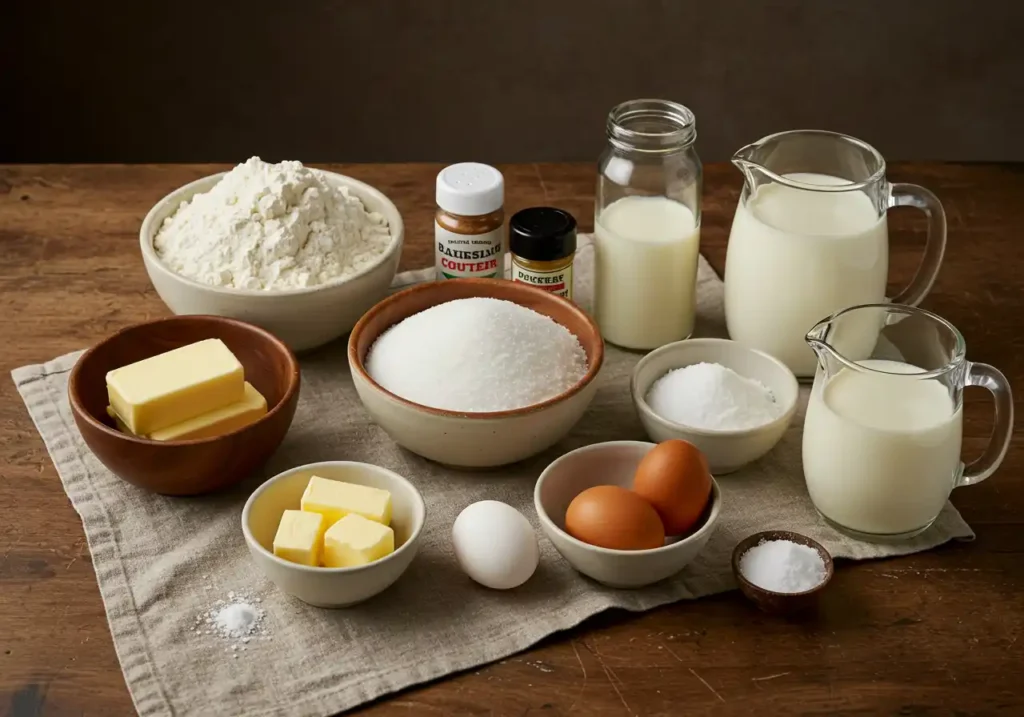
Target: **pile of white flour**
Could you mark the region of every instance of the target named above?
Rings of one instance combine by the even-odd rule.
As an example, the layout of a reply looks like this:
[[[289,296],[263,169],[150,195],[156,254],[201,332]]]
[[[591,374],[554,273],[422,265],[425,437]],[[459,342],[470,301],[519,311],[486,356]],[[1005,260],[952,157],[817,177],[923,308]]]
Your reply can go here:
[[[271,165],[254,156],[228,173],[208,192],[196,195],[179,206],[176,212],[164,221],[153,241],[157,254],[171,270],[190,279],[213,286],[255,290],[283,290],[315,286],[355,274],[381,256],[392,242],[387,220],[377,212],[369,212],[357,196],[328,184],[322,173],[293,160]]]

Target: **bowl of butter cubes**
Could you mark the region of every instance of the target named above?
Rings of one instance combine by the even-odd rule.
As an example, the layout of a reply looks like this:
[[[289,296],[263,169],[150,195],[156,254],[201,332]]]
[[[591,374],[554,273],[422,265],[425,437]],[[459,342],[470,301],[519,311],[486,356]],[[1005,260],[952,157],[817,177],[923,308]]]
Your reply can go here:
[[[333,461],[303,465],[278,474],[264,483],[248,498],[242,513],[242,532],[254,562],[281,590],[315,607],[340,608],[363,602],[385,590],[400,578],[415,557],[426,516],[425,504],[419,492],[407,479],[385,468],[359,462]]]

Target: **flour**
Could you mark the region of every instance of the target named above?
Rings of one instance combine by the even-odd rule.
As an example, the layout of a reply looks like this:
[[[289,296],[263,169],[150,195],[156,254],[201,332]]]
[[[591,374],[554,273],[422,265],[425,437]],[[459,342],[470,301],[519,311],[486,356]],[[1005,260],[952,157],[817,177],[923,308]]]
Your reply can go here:
[[[367,211],[361,200],[344,187],[331,186],[322,173],[293,160],[271,165],[255,157],[229,171],[212,189],[181,203],[175,213],[164,221],[153,241],[158,256],[172,271],[203,284],[239,289],[274,291],[311,287],[352,276],[378,259],[393,241],[386,219],[380,213]]]
[[[722,365],[703,362],[670,371],[654,382],[646,397],[647,403],[656,414],[669,421],[696,428],[718,430],[742,430],[751,429],[774,421],[782,412],[771,391],[759,381],[742,376]]]

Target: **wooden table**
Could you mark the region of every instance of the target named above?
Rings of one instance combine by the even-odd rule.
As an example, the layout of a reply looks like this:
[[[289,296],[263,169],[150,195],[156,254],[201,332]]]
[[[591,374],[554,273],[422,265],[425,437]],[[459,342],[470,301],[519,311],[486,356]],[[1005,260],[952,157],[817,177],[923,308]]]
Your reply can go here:
[[[1005,463],[992,481],[956,492],[954,502],[979,535],[977,541],[900,559],[840,566],[818,623],[791,624],[759,615],[736,593],[666,607],[641,616],[603,615],[518,657],[391,698],[364,711],[374,715],[500,715],[887,714],[1024,714],[1024,462],[1020,428]],[[146,278],[137,247],[139,225],[148,208],[169,190],[223,167],[205,166],[0,166],[0,392],[0,712],[15,715],[120,715],[133,713],[110,637],[83,533],[46,452],[7,373],[15,367],[88,346],[124,325],[168,314]],[[944,268],[926,306],[951,320],[965,335],[971,358],[996,364],[1024,394],[1024,166],[915,164],[893,166],[891,178],[928,185],[945,201],[951,235]],[[402,269],[430,264],[435,165],[333,166],[379,187],[396,201],[407,223],[407,242]],[[572,211],[586,231],[592,227],[594,169],[588,165],[505,165],[509,210],[549,203]],[[726,240],[741,181],[733,168],[723,165],[707,168],[702,249],[719,272],[724,266]],[[923,219],[911,210],[901,210],[892,217],[894,288],[910,280],[923,237]],[[979,453],[991,427],[988,396],[971,390],[966,405],[965,456]]]

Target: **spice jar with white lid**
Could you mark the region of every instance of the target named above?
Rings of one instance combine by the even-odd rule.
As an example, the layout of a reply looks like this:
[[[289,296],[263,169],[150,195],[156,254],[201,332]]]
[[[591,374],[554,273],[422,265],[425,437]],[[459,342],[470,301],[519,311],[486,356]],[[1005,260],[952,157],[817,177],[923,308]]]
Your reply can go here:
[[[595,317],[605,341],[628,349],[647,350],[687,338],[693,331],[696,312],[696,283],[699,247],[702,167],[694,147],[696,135],[694,114],[681,104],[664,100],[642,99],[625,102],[610,110],[606,125],[608,145],[599,162],[595,212]]]
[[[573,291],[573,264],[577,243],[577,223],[573,216],[564,210],[551,207],[533,207],[518,211],[511,218],[509,224],[509,246],[512,268],[511,280],[534,286],[571,300]]]
[[[436,183],[435,252],[436,280],[458,278],[504,278],[503,250],[504,198],[504,181],[500,171],[488,165],[477,163],[459,163],[447,167],[438,174]]]

